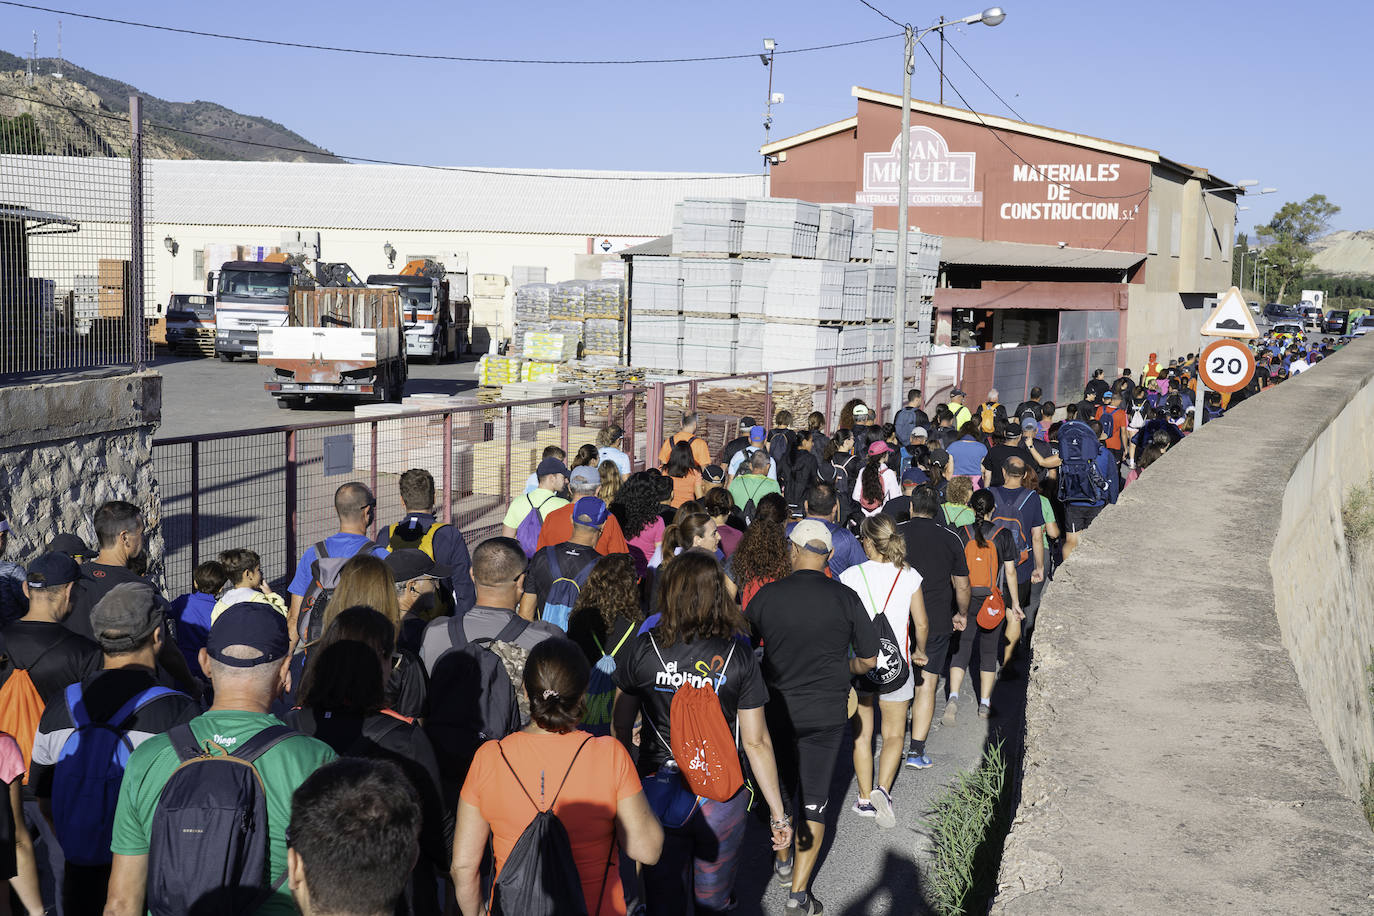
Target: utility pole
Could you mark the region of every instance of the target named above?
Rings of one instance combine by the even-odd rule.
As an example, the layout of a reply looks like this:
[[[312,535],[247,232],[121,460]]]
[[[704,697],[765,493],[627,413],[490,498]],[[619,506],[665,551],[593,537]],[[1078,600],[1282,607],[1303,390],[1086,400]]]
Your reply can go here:
[[[945,18],[941,16],[939,22],[940,53],[939,58],[939,104],[944,105],[944,84],[943,69],[944,63],[945,35],[943,31],[943,27],[945,23]]]
[[[911,82],[914,66],[915,32],[908,23],[905,27],[905,42],[903,100],[901,113],[898,206],[898,224],[896,246],[896,264],[892,377],[892,409],[895,413],[905,402],[903,394],[905,359],[909,209],[911,92]]]
[[[773,106],[773,68],[776,43],[774,39],[764,38],[764,47],[767,55],[759,54],[760,58],[768,69],[768,83],[764,124],[765,135],[764,146],[768,145],[770,136],[772,117],[771,111]],[[764,174],[767,175],[770,170],[771,163],[769,155],[764,155]]]

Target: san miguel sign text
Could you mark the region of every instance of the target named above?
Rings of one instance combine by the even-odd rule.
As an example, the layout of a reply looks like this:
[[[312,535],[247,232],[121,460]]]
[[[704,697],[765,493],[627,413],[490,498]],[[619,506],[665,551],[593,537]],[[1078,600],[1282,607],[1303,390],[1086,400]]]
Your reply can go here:
[[[917,126],[910,129],[909,206],[982,207],[983,195],[974,188],[976,152],[951,152],[944,137],[929,127]],[[901,134],[894,139],[890,151],[864,154],[863,190],[856,195],[856,203],[884,206],[896,206],[899,200],[899,172]]]
[[[1114,163],[1028,163],[1020,161],[1011,164],[1011,185],[1032,192],[1031,199],[996,202],[996,216],[1002,220],[1017,222],[1066,221],[1123,221],[1135,218],[1139,199],[1124,204],[1121,197],[1112,198],[1108,193],[1121,179],[1121,165]],[[944,136],[923,124],[910,129],[909,207],[983,207],[983,192],[975,189],[977,152],[951,151]],[[863,189],[856,194],[856,203],[880,206],[897,206],[899,199],[900,133],[886,152],[864,153]],[[1081,193],[1083,186],[1092,186],[1097,198]]]

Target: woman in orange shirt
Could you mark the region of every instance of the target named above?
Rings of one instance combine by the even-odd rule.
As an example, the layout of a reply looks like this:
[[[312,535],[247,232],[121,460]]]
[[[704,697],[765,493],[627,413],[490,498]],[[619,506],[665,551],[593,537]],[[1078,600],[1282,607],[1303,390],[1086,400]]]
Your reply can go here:
[[[667,462],[663,467],[663,473],[673,482],[673,492],[669,505],[676,509],[689,500],[699,499],[704,495],[700,468],[696,462],[690,445],[684,441],[674,445]]]
[[[530,702],[531,724],[499,741],[488,741],[478,751],[461,791],[451,870],[458,902],[464,916],[484,913],[479,869],[489,836],[493,839],[497,885],[492,898],[501,893],[500,875],[513,848],[539,811],[552,810],[567,831],[588,911],[593,916],[624,916],[626,909],[618,858],[619,851],[642,864],[656,864],[662,850],[663,832],[647,802],[631,757],[614,737],[594,737],[576,729],[584,713],[590,667],[580,648],[568,639],[546,639],[531,649],[524,671],[524,687]],[[504,913],[520,912],[520,901],[505,899]]]

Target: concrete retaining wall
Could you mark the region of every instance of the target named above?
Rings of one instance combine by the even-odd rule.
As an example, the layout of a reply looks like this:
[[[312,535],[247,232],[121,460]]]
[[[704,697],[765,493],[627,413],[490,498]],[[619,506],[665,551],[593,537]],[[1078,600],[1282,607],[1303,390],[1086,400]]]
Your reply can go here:
[[[96,542],[91,517],[101,503],[119,498],[142,506],[148,521],[150,570],[159,570],[163,543],[157,527],[160,513],[151,458],[151,441],[161,416],[161,376],[149,372],[0,388],[0,494],[12,529],[5,557],[23,565],[43,550],[49,540],[58,532],[74,532],[94,547]]]
[[[1209,424],[1150,469],[1092,529],[1047,591],[1036,634],[1036,668],[1031,677],[1021,802],[1004,854],[995,913],[1240,912],[1246,913],[1369,912],[1374,839],[1354,794],[1371,728],[1364,671],[1370,648],[1369,597],[1357,602],[1339,516],[1346,488],[1374,474],[1374,344],[1361,341],[1293,381],[1235,408],[1223,422]]]

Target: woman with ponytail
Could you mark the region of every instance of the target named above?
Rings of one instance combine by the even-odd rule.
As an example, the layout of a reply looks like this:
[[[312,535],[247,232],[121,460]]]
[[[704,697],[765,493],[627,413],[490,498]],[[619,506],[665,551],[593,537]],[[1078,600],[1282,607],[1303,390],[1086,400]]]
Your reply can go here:
[[[865,516],[871,517],[880,512],[883,506],[888,500],[901,496],[901,488],[894,471],[886,465],[893,449],[880,439],[867,447],[867,461],[854,487],[853,499],[859,503],[860,508]]]
[[[915,694],[916,671],[928,661],[925,649],[929,626],[921,588],[922,576],[906,562],[906,540],[891,517],[880,513],[863,520],[859,536],[868,560],[841,573],[839,580],[858,595],[872,621],[883,615],[898,644],[894,647],[883,645],[881,655],[895,650],[908,665],[904,683],[881,695],[870,689],[873,683],[865,677],[856,678],[858,728],[854,732],[853,759],[859,793],[852,810],[861,816],[876,817],[879,827],[889,828],[896,825],[890,792],[901,762],[908,707]],[[875,785],[873,765],[874,711],[875,701],[881,712],[882,748]],[[933,704],[934,690],[922,691],[922,698]],[[914,644],[908,637],[909,625],[915,632]],[[938,671],[919,677],[938,679]]]
[[[1017,549],[1011,531],[990,520],[997,504],[990,490],[980,490],[972,494],[968,503],[974,514],[974,522],[958,531],[965,544],[965,556],[969,560],[971,596],[969,607],[970,624],[961,632],[956,633],[949,678],[949,695],[943,721],[947,725],[954,725],[960,688],[967,672],[975,641],[979,652],[980,679],[978,717],[987,718],[991,715],[990,695],[997,676],[1000,643],[1006,620],[1015,617],[1018,634],[1024,614],[1019,604],[1016,574]],[[979,609],[994,586],[1007,603],[995,626],[987,630],[975,622]],[[984,551],[988,562],[979,563],[975,560]],[[979,568],[985,571],[979,576]]]

